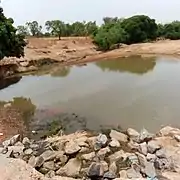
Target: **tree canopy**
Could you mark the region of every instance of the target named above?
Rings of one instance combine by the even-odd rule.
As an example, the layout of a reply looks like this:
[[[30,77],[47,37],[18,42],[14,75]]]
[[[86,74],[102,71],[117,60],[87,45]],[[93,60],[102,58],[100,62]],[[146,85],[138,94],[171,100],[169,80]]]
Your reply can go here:
[[[24,56],[24,48],[26,44],[26,43],[24,40],[24,36],[23,34],[19,34],[17,33],[17,29],[13,26],[14,20],[10,18],[6,18],[3,13],[3,9],[1,7],[0,9],[0,59],[2,59],[5,57],[9,57],[11,56],[16,57],[20,58],[18,57]]]

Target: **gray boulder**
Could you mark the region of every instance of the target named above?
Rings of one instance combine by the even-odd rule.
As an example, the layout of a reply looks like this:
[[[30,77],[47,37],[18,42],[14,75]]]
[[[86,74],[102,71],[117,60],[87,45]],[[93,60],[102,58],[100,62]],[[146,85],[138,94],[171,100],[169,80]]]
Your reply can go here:
[[[95,163],[95,162],[91,164],[88,170],[88,174],[87,172],[88,177],[93,178],[103,177],[104,173],[104,169],[102,164],[100,163]]]
[[[43,165],[43,167],[49,170],[55,170],[55,165],[54,161],[47,161],[49,162],[45,162]]]
[[[139,139],[140,133],[135,130],[131,128],[128,128],[127,131],[127,133],[130,138],[131,139],[136,142],[139,142]]]
[[[66,143],[65,146],[65,153],[68,155],[74,154],[80,151],[81,149],[81,147],[74,141],[70,141]]]
[[[139,144],[139,152],[143,154],[143,155],[147,155],[148,150],[146,142],[142,142],[144,143]]]
[[[56,158],[58,152],[49,150],[45,151],[45,152],[41,154],[41,156],[44,160],[45,161],[50,161]]]
[[[152,140],[150,141],[149,141],[147,146],[148,152],[149,153],[153,154],[154,153],[161,148],[161,147],[158,142],[159,141]]]
[[[20,134],[18,134],[14,136],[8,140],[7,140],[2,143],[4,147],[10,146],[14,146],[19,140],[20,142]]]
[[[128,136],[122,133],[115,130],[111,130],[110,135],[111,139],[116,139],[117,141],[127,143],[128,141]]]
[[[144,128],[143,128],[140,133],[139,138],[140,142],[145,142],[146,140],[146,142],[152,139],[154,135],[150,133]]]
[[[81,161],[77,160],[79,159],[73,158],[75,159],[70,159],[66,165],[58,170],[57,172],[56,170],[56,174],[62,176],[72,177],[76,177],[78,176],[81,169]]]

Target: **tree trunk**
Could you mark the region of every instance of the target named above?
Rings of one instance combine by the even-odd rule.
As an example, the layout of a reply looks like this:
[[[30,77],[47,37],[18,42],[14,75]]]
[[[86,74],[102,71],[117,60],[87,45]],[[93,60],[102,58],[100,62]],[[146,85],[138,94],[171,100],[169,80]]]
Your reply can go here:
[[[61,39],[61,35],[59,33],[58,37],[60,41]]]

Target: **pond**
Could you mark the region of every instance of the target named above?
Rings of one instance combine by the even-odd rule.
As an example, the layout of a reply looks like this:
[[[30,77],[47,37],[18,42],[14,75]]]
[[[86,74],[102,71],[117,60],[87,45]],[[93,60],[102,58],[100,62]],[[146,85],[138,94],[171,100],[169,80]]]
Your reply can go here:
[[[68,113],[76,117],[78,116],[82,118],[78,122],[88,129],[94,130],[98,130],[104,127],[120,127],[124,129],[131,127],[139,130],[144,127],[153,132],[154,132],[164,125],[180,126],[180,92],[180,61],[177,59],[169,57],[150,57],[142,58],[139,56],[99,61],[94,63],[90,63],[85,66],[57,67],[50,71],[40,72],[37,74],[23,76],[17,83],[0,90],[0,100],[5,101],[11,100],[15,97],[19,97],[30,98],[31,102],[40,110],[36,115],[39,119],[34,120],[34,126],[47,121],[53,116],[59,114]],[[75,118],[73,120],[74,125],[71,123],[70,129],[77,124]],[[46,110],[52,113],[50,116],[46,116]],[[62,116],[67,123],[67,124],[71,122]]]

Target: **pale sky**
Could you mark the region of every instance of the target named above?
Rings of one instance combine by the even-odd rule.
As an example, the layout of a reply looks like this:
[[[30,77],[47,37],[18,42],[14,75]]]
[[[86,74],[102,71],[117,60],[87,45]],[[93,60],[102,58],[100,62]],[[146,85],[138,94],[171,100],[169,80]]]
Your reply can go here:
[[[179,12],[180,4],[180,0],[2,0],[1,6],[4,8],[4,12],[6,16],[11,17],[14,19],[16,25],[24,24],[25,22],[30,21],[37,20],[40,24],[44,24],[45,20],[59,19],[66,22],[80,21],[87,20],[96,20],[99,24],[103,17],[107,16],[128,17],[137,14],[144,14],[156,19],[159,22],[167,22],[175,20],[180,20],[180,10]]]

